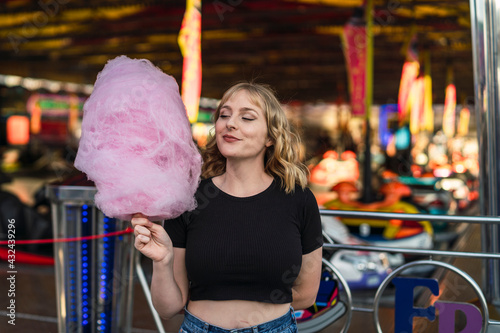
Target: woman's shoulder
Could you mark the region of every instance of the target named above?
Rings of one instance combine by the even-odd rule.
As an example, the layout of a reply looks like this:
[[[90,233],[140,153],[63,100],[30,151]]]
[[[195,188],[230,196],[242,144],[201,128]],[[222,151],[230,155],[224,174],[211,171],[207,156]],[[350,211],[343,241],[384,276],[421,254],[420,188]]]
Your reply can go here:
[[[215,186],[212,180],[212,177],[208,178],[201,178],[199,182],[198,187],[196,191],[196,196],[198,196],[201,194],[205,193],[210,193],[214,191],[215,187]]]
[[[306,198],[312,196],[314,196],[312,192],[309,188],[310,187],[304,186],[304,187],[299,184],[296,183],[293,190],[287,195],[298,198]],[[286,194],[284,183],[280,178],[276,177],[275,180],[276,185],[277,183],[276,189],[281,192],[285,194]]]
[[[206,178],[200,178],[198,186],[198,190],[202,189],[207,186],[213,186],[213,180],[212,182],[213,177],[210,177]]]
[[[299,196],[301,200],[307,201],[312,199],[314,198],[315,200],[315,197],[311,190],[307,186],[303,187],[299,185],[297,185],[296,184],[294,193],[296,193],[298,197]]]
[[[200,178],[200,180],[198,188],[203,187],[201,186],[206,185],[212,183],[212,181],[213,177],[210,177],[206,178]]]

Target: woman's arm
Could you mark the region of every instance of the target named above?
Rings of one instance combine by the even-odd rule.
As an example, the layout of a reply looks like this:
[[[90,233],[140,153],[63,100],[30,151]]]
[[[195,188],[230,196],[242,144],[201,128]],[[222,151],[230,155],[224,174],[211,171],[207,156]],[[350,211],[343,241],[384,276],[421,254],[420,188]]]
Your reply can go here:
[[[185,264],[185,249],[173,247],[172,242],[170,238],[163,227],[150,221],[141,214],[136,214],[131,222],[134,227],[135,241],[135,246],[141,253],[153,260],[153,273],[151,286],[152,300],[155,307],[161,317],[165,319],[169,319],[179,312],[187,302],[188,288],[188,282]]]
[[[153,271],[151,287],[152,300],[155,308],[163,319],[169,319],[181,311],[187,302],[188,294],[188,281],[185,264],[185,249],[181,248],[173,248],[173,262],[153,262]]]
[[[315,301],[319,287],[321,275],[322,263],[322,246],[312,252],[302,256],[302,265],[298,276],[292,288],[292,294],[293,298],[292,307],[296,310],[305,309],[313,305]]]

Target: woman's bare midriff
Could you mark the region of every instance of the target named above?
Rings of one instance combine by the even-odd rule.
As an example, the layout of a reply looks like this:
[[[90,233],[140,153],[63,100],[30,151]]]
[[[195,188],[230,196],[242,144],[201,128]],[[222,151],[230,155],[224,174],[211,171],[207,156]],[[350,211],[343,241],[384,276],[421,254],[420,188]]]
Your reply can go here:
[[[290,310],[290,303],[284,304],[275,304],[259,302],[238,300],[218,301],[203,300],[201,301],[189,301],[187,309],[191,314],[208,323],[226,329],[235,329],[253,326],[273,320],[282,316]]]

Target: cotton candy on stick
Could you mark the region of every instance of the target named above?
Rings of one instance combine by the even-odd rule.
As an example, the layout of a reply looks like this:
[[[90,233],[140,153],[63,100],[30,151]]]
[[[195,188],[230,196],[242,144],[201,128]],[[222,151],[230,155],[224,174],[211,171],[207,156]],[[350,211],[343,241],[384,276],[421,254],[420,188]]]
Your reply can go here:
[[[83,172],[95,183],[97,190],[95,201],[97,207],[107,216],[128,220],[136,213],[142,213],[151,220],[158,220],[174,218],[186,211],[194,209],[196,205],[194,194],[198,185],[202,160],[197,148],[193,142],[190,126],[177,84],[174,78],[164,73],[149,61],[144,59],[130,59],[124,55],[109,61],[98,75],[91,95],[84,105],[84,114],[82,122],[82,133],[74,166]]]

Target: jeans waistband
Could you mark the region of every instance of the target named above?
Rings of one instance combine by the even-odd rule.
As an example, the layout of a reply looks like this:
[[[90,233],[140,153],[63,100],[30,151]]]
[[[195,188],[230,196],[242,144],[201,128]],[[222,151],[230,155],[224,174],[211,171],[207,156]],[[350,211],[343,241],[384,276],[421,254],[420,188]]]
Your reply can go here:
[[[266,333],[279,332],[291,325],[295,323],[295,312],[291,306],[290,309],[287,313],[282,316],[267,322],[263,323],[253,326],[243,328],[235,329],[228,329],[222,328],[218,326],[212,325],[198,318],[192,314],[186,309],[184,311],[184,323],[190,326],[193,326],[197,328],[197,331],[202,331],[208,333]]]

